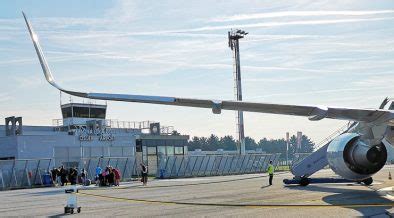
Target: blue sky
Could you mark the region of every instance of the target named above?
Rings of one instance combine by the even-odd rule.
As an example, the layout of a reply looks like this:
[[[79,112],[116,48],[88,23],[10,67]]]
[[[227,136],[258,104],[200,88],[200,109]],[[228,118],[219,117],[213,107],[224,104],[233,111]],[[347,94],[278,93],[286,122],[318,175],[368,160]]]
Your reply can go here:
[[[3,1],[0,10],[0,74],[2,83],[0,87],[0,119],[12,115],[23,116],[25,124],[51,124],[53,118],[60,118],[59,92],[45,82],[36,56],[22,19],[21,10],[25,11],[40,38],[42,46],[54,75],[61,85],[75,90],[221,99],[233,99],[232,55],[227,45],[227,31],[231,28],[242,28],[250,33],[241,43],[241,56],[244,100],[277,103],[373,108],[378,106],[385,96],[393,96],[394,64],[394,1],[309,1],[305,0],[287,1],[149,1],[140,1]],[[210,110],[167,106],[108,102],[109,108],[108,118],[133,121],[152,120],[161,121],[163,125],[174,125],[181,133],[202,136],[212,133],[219,135],[235,134],[235,112],[224,112],[220,115],[213,115]],[[286,130],[293,134],[300,130],[317,142],[344,124],[344,121],[324,120],[315,123],[300,117],[245,113],[245,134],[258,139],[263,137],[272,138],[284,137]],[[67,96],[63,95],[63,102],[67,101]]]

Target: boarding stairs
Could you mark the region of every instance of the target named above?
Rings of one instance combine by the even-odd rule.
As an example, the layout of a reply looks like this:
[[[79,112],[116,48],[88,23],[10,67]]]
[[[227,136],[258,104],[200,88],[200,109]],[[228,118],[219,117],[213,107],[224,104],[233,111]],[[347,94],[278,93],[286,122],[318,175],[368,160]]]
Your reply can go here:
[[[342,134],[347,132],[359,122],[349,122],[343,126],[339,129],[334,132],[318,144],[317,145],[318,150],[305,157],[304,159],[299,159],[292,164],[291,169],[292,174],[296,177],[294,179],[307,178],[318,171],[322,169],[328,165],[327,154],[327,149],[331,141],[336,137]],[[379,107],[379,109],[383,109],[390,101],[391,103],[388,109],[390,110],[394,110],[394,103],[393,98],[386,97],[383,101]]]
[[[326,138],[317,144],[318,150],[317,150],[304,158],[293,163],[291,167],[291,171],[295,178],[306,178],[310,176],[328,165],[327,154],[327,149],[331,141],[336,137],[340,135],[349,131],[357,122],[349,122],[331,134]]]

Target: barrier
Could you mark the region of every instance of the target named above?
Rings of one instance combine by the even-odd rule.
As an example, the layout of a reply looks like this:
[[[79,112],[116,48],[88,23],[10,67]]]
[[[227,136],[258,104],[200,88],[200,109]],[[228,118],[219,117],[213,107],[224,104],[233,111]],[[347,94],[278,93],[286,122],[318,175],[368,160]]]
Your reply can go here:
[[[129,180],[133,177],[139,176],[140,172],[139,163],[137,163],[137,159],[134,156],[130,157],[113,157],[91,158],[82,158],[80,164],[79,169],[85,169],[87,173],[87,178],[94,182],[96,174],[96,170],[98,165],[103,171],[108,166],[112,166],[113,168],[117,168],[121,174],[121,180],[124,181]]]
[[[273,165],[276,166],[279,159],[280,154],[247,154],[245,155],[217,155],[195,156],[163,156],[159,157],[159,169],[156,176],[159,178],[176,178],[189,177],[212,176],[218,176],[252,173],[259,173],[266,172],[268,167],[269,161],[273,160]]]
[[[20,159],[18,160],[0,160],[0,190],[21,188],[36,187],[44,186],[45,185],[42,179],[42,175],[49,172],[49,168],[52,162],[52,159]]]
[[[180,155],[168,156],[160,156],[158,160],[158,169],[155,175],[159,178],[174,178],[189,177],[212,176],[228,175],[266,172],[270,159],[275,167],[278,163],[280,154],[248,154],[246,155],[218,155],[196,156],[184,156]],[[0,160],[0,190],[24,188],[41,187],[51,185],[51,179],[48,175],[54,166],[58,167],[53,160],[54,159],[17,159],[13,160]],[[140,163],[134,155],[130,157],[113,157],[81,158],[77,163],[79,175],[82,169],[87,170],[86,178],[94,181],[95,177],[96,167],[99,166],[104,170],[108,165],[118,169],[121,174],[122,181],[127,181],[134,177],[140,177]],[[62,159],[57,159],[56,163],[62,163]]]

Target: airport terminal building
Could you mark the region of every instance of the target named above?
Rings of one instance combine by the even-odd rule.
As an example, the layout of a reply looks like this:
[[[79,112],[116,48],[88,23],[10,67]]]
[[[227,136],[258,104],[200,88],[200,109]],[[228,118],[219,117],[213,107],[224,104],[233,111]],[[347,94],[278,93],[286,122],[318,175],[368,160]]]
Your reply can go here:
[[[52,166],[58,166],[63,165],[68,167],[77,166],[85,159],[98,158],[112,158],[133,157],[140,162],[142,161],[150,166],[151,173],[154,173],[156,167],[158,162],[158,156],[163,155],[184,155],[188,152],[187,147],[188,135],[180,135],[170,126],[161,126],[159,122],[147,121],[139,122],[135,122],[112,120],[106,118],[107,105],[78,103],[61,104],[62,119],[53,120],[53,126],[33,126],[23,125],[22,117],[9,117],[5,119],[5,125],[0,125],[0,160],[25,159],[41,159],[45,158],[52,159]]]

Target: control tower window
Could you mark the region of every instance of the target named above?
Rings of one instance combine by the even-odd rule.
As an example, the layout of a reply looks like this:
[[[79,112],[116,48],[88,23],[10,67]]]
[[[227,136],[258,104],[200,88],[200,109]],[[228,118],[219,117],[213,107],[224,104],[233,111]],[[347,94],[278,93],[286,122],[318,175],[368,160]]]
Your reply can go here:
[[[90,117],[92,118],[105,119],[106,111],[106,109],[102,108],[91,108],[90,111]]]
[[[85,107],[73,107],[73,109],[74,117],[85,118],[89,118],[89,108]]]
[[[62,114],[63,118],[67,118],[72,117],[72,112],[71,107],[68,107],[60,109],[62,110]]]

